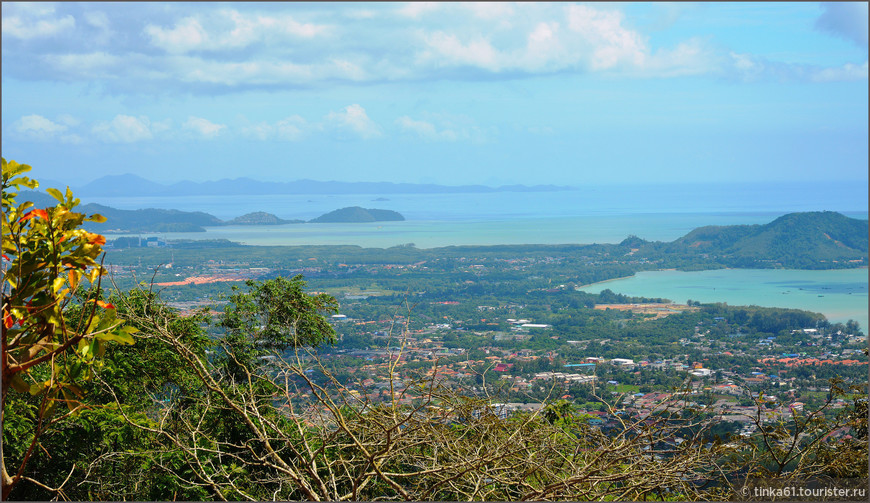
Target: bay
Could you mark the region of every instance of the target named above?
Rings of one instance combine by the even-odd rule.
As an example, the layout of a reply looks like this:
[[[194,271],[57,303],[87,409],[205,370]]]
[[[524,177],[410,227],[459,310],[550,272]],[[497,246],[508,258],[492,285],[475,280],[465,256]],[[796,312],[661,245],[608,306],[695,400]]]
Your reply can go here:
[[[725,302],[731,305],[755,305],[765,307],[796,308],[824,314],[831,322],[845,322],[851,319],[859,322],[864,331],[868,326],[868,269],[856,269],[828,270],[754,269],[730,269],[687,272],[670,270],[640,272],[631,277],[612,280],[584,286],[579,289],[593,294],[608,289],[624,295],[668,298],[675,302],[684,303],[690,299],[704,303]]]

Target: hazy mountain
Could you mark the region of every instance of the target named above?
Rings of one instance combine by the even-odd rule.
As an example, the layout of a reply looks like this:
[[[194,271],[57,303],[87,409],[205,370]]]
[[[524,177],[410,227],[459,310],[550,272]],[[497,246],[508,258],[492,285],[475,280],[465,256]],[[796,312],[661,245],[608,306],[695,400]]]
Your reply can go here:
[[[166,190],[167,186],[147,180],[134,174],[125,174],[121,175],[107,175],[78,188],[74,188],[73,192],[77,197],[98,195],[103,196],[130,196],[161,195]]]
[[[207,195],[263,195],[286,194],[385,194],[408,193],[481,193],[505,191],[515,192],[572,190],[571,186],[539,185],[534,186],[514,185],[495,188],[481,185],[447,186],[442,185],[381,182],[346,182],[303,180],[288,182],[266,182],[245,178],[228,179],[201,182],[183,181],[168,185],[150,181],[132,174],[106,176],[74,189],[77,196],[184,196]]]

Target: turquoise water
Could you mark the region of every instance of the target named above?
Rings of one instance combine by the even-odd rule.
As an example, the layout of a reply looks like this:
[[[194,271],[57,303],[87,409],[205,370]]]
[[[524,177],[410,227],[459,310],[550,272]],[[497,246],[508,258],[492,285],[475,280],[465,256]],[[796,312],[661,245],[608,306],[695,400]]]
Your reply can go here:
[[[618,293],[634,296],[661,297],[668,298],[675,302],[684,303],[689,299],[705,302],[726,302],[733,305],[756,305],[766,307],[796,308],[822,313],[832,322],[845,322],[849,319],[855,319],[866,332],[868,325],[868,269],[829,270],[821,271],[787,270],[727,269],[695,272],[667,271],[641,272],[632,277],[607,281],[586,286],[580,289],[592,293],[597,293],[606,288]]]

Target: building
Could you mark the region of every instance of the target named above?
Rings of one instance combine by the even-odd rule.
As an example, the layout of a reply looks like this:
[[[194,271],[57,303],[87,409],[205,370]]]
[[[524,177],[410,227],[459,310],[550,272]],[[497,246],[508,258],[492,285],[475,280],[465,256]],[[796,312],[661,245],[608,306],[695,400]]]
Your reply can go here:
[[[636,363],[631,359],[619,358],[615,358],[610,360],[611,365],[624,366],[632,366]]]

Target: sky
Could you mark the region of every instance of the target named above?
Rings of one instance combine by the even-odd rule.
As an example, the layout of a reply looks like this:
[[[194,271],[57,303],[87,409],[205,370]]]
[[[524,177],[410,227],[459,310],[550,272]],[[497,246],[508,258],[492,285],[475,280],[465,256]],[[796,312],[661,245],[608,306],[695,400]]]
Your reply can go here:
[[[157,182],[198,181],[245,177],[266,181],[386,181],[453,185],[554,184],[580,186],[588,184],[839,180],[868,184],[868,3],[246,3],[66,3],[2,3],[2,156],[34,166],[33,176],[77,186],[105,175],[132,173]]]

